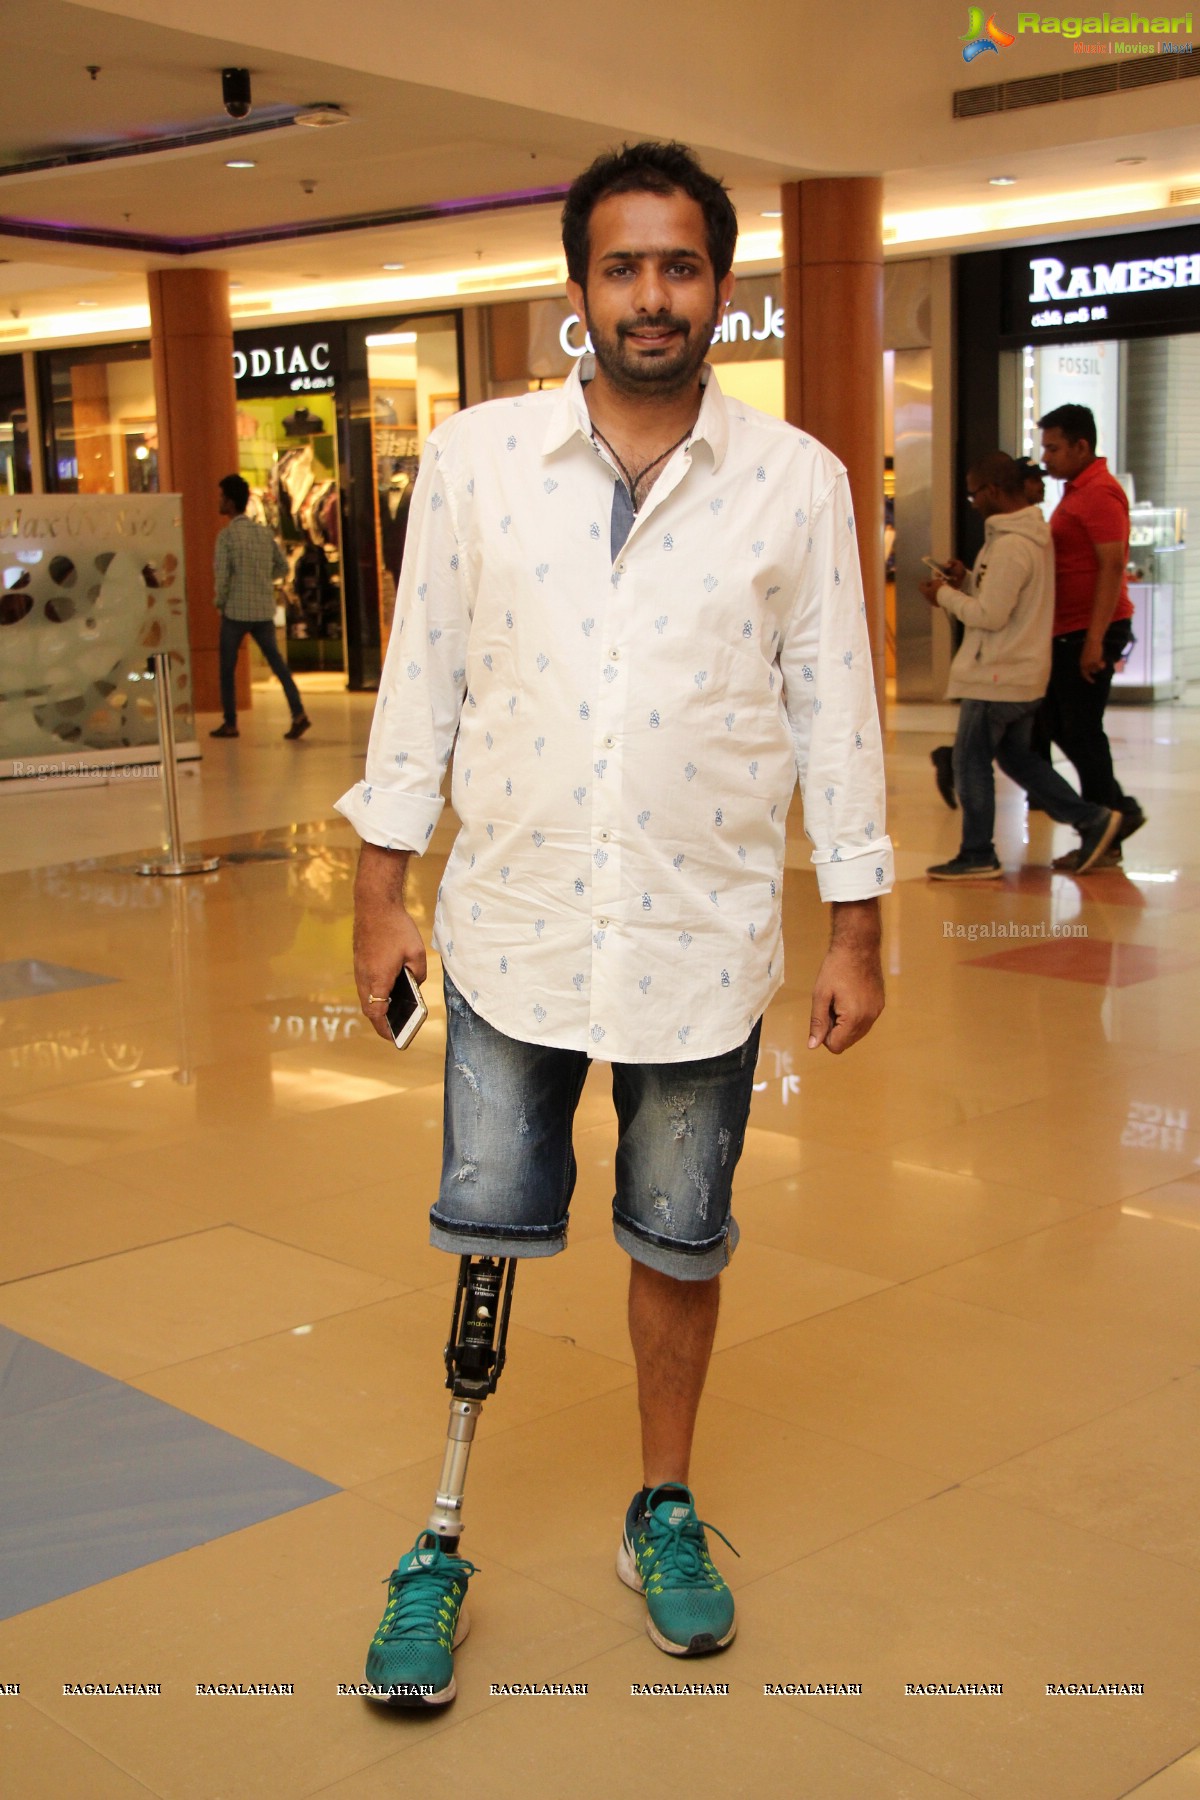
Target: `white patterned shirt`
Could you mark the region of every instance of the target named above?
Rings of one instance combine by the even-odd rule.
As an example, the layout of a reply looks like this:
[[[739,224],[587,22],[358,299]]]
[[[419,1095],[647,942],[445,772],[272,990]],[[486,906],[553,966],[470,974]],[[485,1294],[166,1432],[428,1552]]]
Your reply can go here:
[[[452,801],[461,823],[439,890],[434,939],[449,975],[477,1012],[506,1035],[620,1062],[670,1062],[715,1056],[743,1042],[783,979],[784,823],[798,772],[821,897],[849,901],[880,895],[892,886],[892,849],[885,832],[882,750],[848,484],[842,464],[800,431],[723,395],[710,368],[696,427],[658,476],[614,562],[609,542],[616,471],[592,439],[579,366],[562,389],[487,403],[456,415],[430,435],[416,485],[395,615],[368,751],[366,777],[336,803],[367,842],[421,852],[441,815],[441,780],[453,754]]]

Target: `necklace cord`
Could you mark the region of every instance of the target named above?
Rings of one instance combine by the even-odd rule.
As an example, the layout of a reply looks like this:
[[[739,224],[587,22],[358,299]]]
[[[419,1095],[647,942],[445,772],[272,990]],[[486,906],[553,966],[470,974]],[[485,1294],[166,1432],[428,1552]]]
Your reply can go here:
[[[593,424],[591,428],[592,440],[602,445],[613,458],[625,481],[635,513],[638,509],[637,486],[654,467],[663,462],[690,439],[694,426],[690,427],[675,442],[645,465],[637,474],[633,475],[616,449]]]

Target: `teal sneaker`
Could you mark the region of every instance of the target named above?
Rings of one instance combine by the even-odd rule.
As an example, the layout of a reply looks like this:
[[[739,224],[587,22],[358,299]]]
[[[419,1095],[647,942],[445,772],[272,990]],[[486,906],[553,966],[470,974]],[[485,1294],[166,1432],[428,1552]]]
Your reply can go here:
[[[365,1677],[372,1689],[368,1699],[395,1706],[438,1706],[452,1701],[457,1690],[453,1672],[453,1651],[466,1637],[470,1625],[463,1605],[469,1577],[477,1572],[472,1563],[443,1551],[435,1534],[427,1531],[418,1536],[413,1550],[404,1555],[389,1579],[388,1603],[367,1655]]]
[[[684,1656],[710,1653],[726,1648],[736,1633],[733,1597],[710,1559],[704,1524],[697,1516],[691,1491],[673,1484],[653,1489],[643,1510],[641,1492],[635,1496],[628,1511],[617,1561],[617,1575],[627,1586],[644,1594],[648,1607],[647,1630],[654,1643],[668,1654]],[[733,1550],[721,1531],[716,1534]]]

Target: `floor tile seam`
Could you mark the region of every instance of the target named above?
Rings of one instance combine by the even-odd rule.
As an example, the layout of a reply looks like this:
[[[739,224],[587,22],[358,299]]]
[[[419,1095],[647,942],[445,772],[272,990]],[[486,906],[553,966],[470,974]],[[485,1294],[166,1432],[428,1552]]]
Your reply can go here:
[[[151,1786],[105,1750],[103,1750],[57,1714],[33,1698],[22,1695],[21,1699],[46,1721],[64,1732],[71,1738],[134,1783],[148,1795],[154,1796],[154,1800],[166,1800],[164,1790]]]
[[[590,1411],[601,1396],[595,1396],[572,1402],[550,1414],[539,1414],[534,1418],[518,1421],[494,1431],[489,1427],[488,1439],[516,1430],[526,1430],[540,1425],[544,1419],[552,1417],[559,1418],[568,1413]],[[405,1475],[410,1470],[420,1466],[420,1461],[439,1465],[442,1453],[440,1448],[430,1456],[415,1463],[408,1463],[369,1477],[365,1481],[348,1486],[343,1491],[354,1493],[364,1499],[372,1499],[362,1490],[376,1483]],[[623,1387],[607,1391],[612,1394],[625,1391]],[[627,1386],[634,1386],[635,1382],[629,1382]],[[384,1507],[389,1513],[392,1508]]]
[[[809,1423],[799,1423],[794,1416],[742,1398],[735,1399],[722,1395],[717,1397],[729,1405],[742,1407],[747,1411],[776,1425],[783,1424],[798,1432],[835,1446],[843,1451],[848,1449],[904,1470],[923,1479],[933,1479],[949,1485],[960,1485],[967,1478],[961,1474],[928,1465],[911,1463],[850,1437],[839,1437],[829,1430]]]
[[[636,1387],[636,1372],[630,1369],[628,1380],[605,1390],[583,1402],[569,1402],[565,1406],[537,1412],[527,1419],[515,1419],[508,1423],[488,1428],[488,1441],[503,1437],[514,1431],[541,1425],[566,1413],[592,1406],[598,1400]],[[338,1484],[341,1491],[358,1493],[362,1498],[371,1498],[361,1491],[378,1482],[401,1476],[425,1462],[440,1463],[442,1453],[440,1449],[427,1457],[370,1475],[360,1482]],[[600,1356],[601,1352],[587,1352],[586,1354]],[[319,1479],[330,1479],[319,1475]]]
[[[908,1275],[890,1276],[852,1264],[837,1261],[827,1256],[813,1257],[807,1252],[796,1251],[757,1236],[749,1242],[822,1263],[827,1267],[875,1281],[881,1284],[875,1291],[909,1286],[928,1277],[966,1264],[1054,1227],[1039,1226],[1029,1231],[1018,1231],[1010,1238],[1004,1238],[959,1258]],[[1079,1205],[1079,1211],[1056,1221],[1054,1225],[1066,1225],[1088,1216],[1097,1209],[1084,1203],[1063,1200],[1064,1205]],[[1030,1192],[1013,1188],[1013,1192]]]
[[[325,1251],[312,1251],[286,1237],[279,1237],[261,1225],[251,1225],[232,1220],[226,1220],[219,1226],[205,1229],[234,1228],[266,1243],[316,1257],[357,1274],[378,1276],[378,1271],[346,1261],[343,1257],[332,1255]],[[403,1298],[410,1294],[427,1291],[417,1284],[402,1283],[400,1277],[388,1277],[387,1281],[401,1287],[401,1292],[388,1298]],[[439,1285],[435,1280],[429,1287]]]
[[[1062,1204],[1081,1207],[1081,1213],[1095,1211],[1109,1205],[1118,1204],[1141,1193],[1148,1192],[1148,1188],[1138,1189],[1133,1192],[1110,1193],[1093,1200],[1087,1200],[1078,1194],[1072,1195],[1036,1189],[1013,1183],[993,1183],[991,1177],[980,1175],[969,1169],[927,1162],[923,1163],[905,1158],[898,1161],[898,1166],[918,1174],[943,1174],[966,1180],[985,1180],[994,1185],[1003,1185],[1033,1196],[1044,1194],[1045,1198],[1056,1200]],[[893,1151],[902,1147],[893,1145]],[[1166,1185],[1163,1181],[1154,1185]]]
[[[849,1530],[816,1544],[798,1556],[776,1564],[761,1576],[755,1576],[737,1590],[742,1596],[764,1583],[773,1581],[786,1570],[800,1567],[817,1556],[844,1546],[886,1524],[890,1524],[909,1513],[913,1513],[948,1494],[960,1490],[965,1484],[960,1480],[948,1480],[942,1474],[933,1477],[942,1484],[929,1492],[915,1497],[869,1519]],[[896,1468],[909,1469],[911,1465],[899,1463],[894,1458],[886,1458]],[[813,1432],[814,1437],[824,1435]]]
[[[861,1730],[856,1731],[833,1715],[819,1712],[819,1703],[797,1696],[797,1703],[805,1715],[861,1745],[923,1776],[938,1782],[950,1792],[963,1795],[965,1800],[994,1800],[994,1796],[986,1789],[968,1788],[925,1765],[914,1760],[912,1756],[882,1743],[867,1735]]]
[[[5,1289],[22,1283],[93,1266],[123,1256],[205,1235],[213,1230],[227,1228],[223,1222],[219,1225],[206,1224],[157,1238],[128,1245],[71,1262],[56,1264],[48,1268],[10,1277],[0,1277],[0,1304]],[[9,1325],[13,1331],[19,1328]]]
[[[627,1632],[629,1641],[636,1641],[642,1634],[642,1629],[628,1629],[614,1614],[600,1611],[589,1601],[580,1600],[576,1594],[545,1580],[540,1576],[502,1560],[489,1557],[487,1567],[497,1569],[521,1582],[528,1582],[559,1599],[566,1599],[574,1606],[587,1612],[592,1619],[609,1624],[615,1624]],[[380,1501],[357,1490],[342,1490],[353,1493],[357,1499],[392,1520],[400,1517]],[[596,1655],[608,1652],[593,1652],[579,1660],[583,1662],[590,1660]],[[482,1576],[488,1572],[482,1565],[478,1572]],[[614,1582],[619,1585],[618,1579],[614,1574]],[[619,1517],[616,1524],[619,1530],[620,1522]]]
[[[1147,1557],[1169,1569],[1185,1573],[1193,1578],[1200,1577],[1200,1570],[1196,1563],[1148,1547],[1129,1538],[1101,1530],[1091,1523],[1084,1523],[1025,1498],[1020,1500],[974,1485],[979,1477],[973,1476],[958,1484],[966,1490],[1017,1508],[1035,1518],[1083,1534],[1109,1549],[1116,1547],[1141,1557]]]
[[[257,1335],[213,1346],[195,1355],[183,1358],[179,1361],[140,1367],[119,1375],[113,1375],[112,1379],[134,1386],[147,1379],[181,1370],[212,1357],[233,1351],[251,1348],[289,1334],[296,1328],[285,1325]],[[407,1293],[371,1298],[328,1312],[310,1313],[303,1322],[315,1326],[373,1307],[388,1304],[393,1300],[410,1298],[415,1289]],[[0,1325],[7,1322],[0,1316]],[[60,1351],[64,1356],[72,1353]]]
[[[1171,1769],[1200,1750],[1200,1739],[1195,1745],[1144,1777],[1139,1777],[1134,1786],[1123,1791],[1115,1800],[1133,1800],[1150,1782]]]
[[[1066,1216],[999,1240],[969,1254],[909,1276],[897,1278],[889,1284],[898,1287],[908,1287],[934,1276],[966,1265],[1022,1242],[1047,1235],[1095,1216],[1108,1207],[1123,1205],[1125,1197],[1114,1200],[1094,1203],[1048,1195],[1045,1198],[1058,1200],[1058,1204],[1078,1208]],[[1169,1182],[1158,1185],[1168,1186]]]
[[[1032,1317],[1024,1313],[1008,1309],[1000,1305],[978,1300],[964,1300],[959,1296],[931,1287],[928,1291],[929,1295],[952,1304],[971,1308],[981,1314],[1013,1321],[1039,1329],[1053,1328],[1060,1323],[1062,1315],[1057,1313],[1053,1318]],[[918,1275],[903,1283],[892,1284],[896,1288],[915,1288],[930,1277]],[[1144,1341],[1139,1340],[1137,1348],[1143,1351],[1146,1347]],[[1155,1316],[1162,1317],[1161,1304]],[[1168,1356],[1170,1351],[1164,1349],[1163,1354]],[[1189,1363],[1188,1367],[1195,1367],[1195,1363]]]

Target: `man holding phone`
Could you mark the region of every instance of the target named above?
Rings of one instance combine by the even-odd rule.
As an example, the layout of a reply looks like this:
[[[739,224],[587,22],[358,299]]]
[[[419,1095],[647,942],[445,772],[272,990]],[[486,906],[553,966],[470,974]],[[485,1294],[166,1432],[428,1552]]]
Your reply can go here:
[[[985,524],[985,541],[970,575],[958,560],[920,585],[927,600],[964,624],[964,638],[951,666],[948,696],[960,699],[959,720],[953,752],[953,782],[963,808],[962,837],[957,856],[928,868],[927,875],[938,880],[994,878],[1004,874],[993,844],[995,801],[993,763],[1014,780],[1055,820],[1075,826],[1082,838],[1072,866],[1078,875],[1090,871],[1119,834],[1121,813],[1081,797],[1031,747],[1034,718],[1049,678],[1054,581],[1050,531],[1039,509],[1027,502],[1022,471],[1011,457],[999,450],[983,458],[968,474],[968,497]]]
[[[834,919],[813,995],[809,1045],[842,1053],[868,1030],[883,1006],[878,897],[891,886],[880,738],[848,486],[841,464],[802,433],[723,397],[705,355],[731,293],[736,217],[725,190],[681,146],[647,143],[601,157],[572,187],[562,215],[570,295],[594,346],[561,389],[471,408],[430,436],[415,489],[397,607],[363,781],[337,804],[364,838],[356,888],[355,973],[366,1015],[384,1036],[386,999],[401,968],[424,980],[427,951],[403,901],[406,863],[426,846],[442,807],[441,780],[453,755],[453,803],[461,824],[440,889],[433,937],[444,965],[447,1030],[444,1166],[431,1218],[432,1243],[453,1253],[547,1257],[563,1250],[575,1170],[571,1124],[591,1058],[610,1062],[618,1127],[613,1233],[630,1258],[629,1322],[637,1370],[644,1467],[625,1522],[618,1572],[647,1598],[649,1635],[671,1655],[720,1650],[734,1635],[733,1599],[713,1564],[688,1484],[690,1447],[716,1325],[720,1277],[737,1243],[730,1188],[746,1130],[762,1013],[783,979],[784,822],[798,772],[817,879]],[[415,1669],[416,1591],[441,1582],[442,1619],[457,1621],[470,1566],[422,1538],[396,1569],[367,1672]],[[447,1699],[450,1628],[428,1657]],[[410,1621],[404,1659],[395,1648],[398,1617]]]

